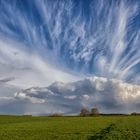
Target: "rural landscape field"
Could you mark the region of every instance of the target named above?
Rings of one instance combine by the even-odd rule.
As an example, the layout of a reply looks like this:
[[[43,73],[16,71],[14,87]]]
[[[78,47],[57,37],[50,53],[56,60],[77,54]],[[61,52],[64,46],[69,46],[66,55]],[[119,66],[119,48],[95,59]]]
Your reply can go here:
[[[0,140],[140,140],[140,0],[0,0]]]
[[[22,116],[0,116],[0,140],[140,140],[140,117],[138,116],[110,116],[88,117],[42,117]]]

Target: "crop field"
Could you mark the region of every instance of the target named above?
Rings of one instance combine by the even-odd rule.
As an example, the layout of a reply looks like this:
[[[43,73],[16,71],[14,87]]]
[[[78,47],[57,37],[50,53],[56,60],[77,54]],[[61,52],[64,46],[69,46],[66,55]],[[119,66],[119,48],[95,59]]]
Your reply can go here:
[[[140,140],[140,116],[118,116],[102,117],[104,116],[96,117],[41,117],[19,116],[0,116],[0,140]]]

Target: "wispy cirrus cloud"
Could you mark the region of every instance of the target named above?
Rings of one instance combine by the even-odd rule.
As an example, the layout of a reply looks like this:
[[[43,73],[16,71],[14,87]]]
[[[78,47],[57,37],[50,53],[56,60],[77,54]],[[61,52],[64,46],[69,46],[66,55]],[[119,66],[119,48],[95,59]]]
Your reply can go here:
[[[0,42],[0,55],[1,53],[0,60],[0,68],[1,66],[0,75],[2,77],[14,77],[14,80],[7,78],[9,79],[4,79],[1,81],[7,80],[13,84],[17,86],[26,87],[26,88],[32,86],[40,86],[44,85],[45,86],[57,80],[64,81],[70,81],[78,78],[75,77],[77,76],[73,76],[62,71],[60,71],[51,66],[48,61],[44,61],[42,57],[36,53],[30,53],[30,52],[20,48],[20,45],[22,44],[18,44],[13,42],[10,43]]]
[[[87,14],[83,8],[83,2],[76,3],[73,1],[54,1],[56,2],[35,0],[30,2],[28,1],[24,2],[18,1],[8,3],[7,1],[1,2],[1,11],[0,18],[2,19],[0,23],[0,33],[2,37],[10,38],[18,42],[19,41],[23,43],[29,52],[33,52],[35,50],[45,57],[44,60],[49,59],[53,65],[57,65],[60,69],[65,66],[67,70],[82,71],[87,74],[93,73],[96,75],[108,77],[113,78],[118,78],[127,81],[134,82],[139,84],[136,74],[139,75],[140,54],[139,47],[140,34],[138,21],[139,13],[139,2],[135,0],[134,2],[122,1],[118,2],[112,1],[112,3],[106,3],[102,0],[98,2],[92,1],[87,4]],[[21,6],[17,6],[18,3]]]

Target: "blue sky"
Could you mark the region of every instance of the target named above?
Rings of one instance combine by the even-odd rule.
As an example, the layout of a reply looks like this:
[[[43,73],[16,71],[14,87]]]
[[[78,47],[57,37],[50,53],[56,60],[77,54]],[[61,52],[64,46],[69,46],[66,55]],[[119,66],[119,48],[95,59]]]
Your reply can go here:
[[[140,105],[139,101],[140,97],[140,12],[140,0],[0,0],[0,114],[28,114],[55,113],[56,111],[60,111],[60,113],[71,113],[78,112],[81,107],[93,107],[96,103],[101,111],[106,112],[120,111],[124,112],[139,111]]]
[[[31,54],[36,53],[45,61],[49,61],[52,66],[56,65],[56,68],[69,73],[77,73],[83,75],[92,75],[121,79],[128,82],[140,84],[139,76],[140,72],[140,56],[139,58],[140,51],[139,47],[140,41],[140,2],[137,0],[125,0],[119,1],[111,0],[107,1],[101,0],[98,1],[94,0],[81,1],[83,0],[71,1],[63,0],[61,1],[57,0],[53,1],[47,0],[30,0],[32,1],[24,0],[16,0],[12,1],[6,0],[0,0],[0,32],[1,40],[11,41],[22,44],[16,47],[19,49],[23,49]]]

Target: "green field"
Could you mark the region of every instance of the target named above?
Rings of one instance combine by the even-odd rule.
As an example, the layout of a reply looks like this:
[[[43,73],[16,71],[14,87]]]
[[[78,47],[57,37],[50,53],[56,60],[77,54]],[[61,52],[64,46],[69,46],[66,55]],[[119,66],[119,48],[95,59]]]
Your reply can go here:
[[[104,116],[96,117],[30,117],[26,116],[22,117],[10,116],[0,116],[0,140],[54,140],[126,140],[140,140],[140,116],[122,116],[102,117]]]

